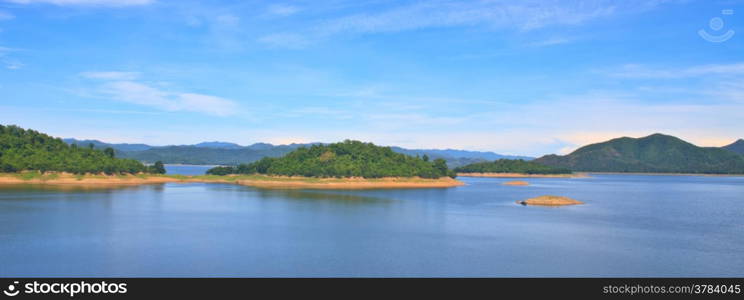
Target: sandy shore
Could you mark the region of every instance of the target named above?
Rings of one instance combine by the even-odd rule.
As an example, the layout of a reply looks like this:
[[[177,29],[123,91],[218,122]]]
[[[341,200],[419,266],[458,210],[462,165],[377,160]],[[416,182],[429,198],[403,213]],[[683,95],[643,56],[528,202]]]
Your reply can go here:
[[[109,186],[117,186],[170,183],[189,183],[193,182],[206,183],[229,183],[264,188],[324,189],[376,189],[417,188],[445,188],[465,185],[463,182],[447,177],[437,179],[411,178],[382,178],[376,179],[354,178],[326,178],[290,177],[255,175],[240,175],[218,176],[211,175],[195,176],[171,175],[114,175],[110,176],[102,175],[78,175],[62,173],[44,175],[24,173],[19,174],[3,173],[0,177],[0,184],[38,184],[61,185],[96,186],[104,187]]]
[[[468,177],[482,177],[505,178],[584,178],[589,176],[585,173],[561,174],[533,174],[511,173],[457,173],[457,176]]]
[[[528,199],[521,201],[517,201],[518,204],[526,205],[549,206],[556,206],[575,205],[584,204],[583,202],[567,197],[560,196],[544,195],[546,196],[541,196]]]

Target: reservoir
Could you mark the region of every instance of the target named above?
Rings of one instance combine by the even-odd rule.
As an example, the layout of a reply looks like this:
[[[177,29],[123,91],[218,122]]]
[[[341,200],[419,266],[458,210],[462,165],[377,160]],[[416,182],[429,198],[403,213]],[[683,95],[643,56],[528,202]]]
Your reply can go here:
[[[442,189],[359,190],[270,190],[230,184],[174,183],[111,188],[29,185],[0,185],[0,277],[74,276],[89,277],[143,276],[147,277],[240,276],[496,276],[566,276],[570,277],[603,276],[663,276],[744,277],[744,177],[624,175],[594,174],[587,178],[528,178],[529,186],[504,186],[509,179],[459,177],[467,186]],[[526,207],[514,202],[542,195],[568,196],[586,204],[561,207]]]

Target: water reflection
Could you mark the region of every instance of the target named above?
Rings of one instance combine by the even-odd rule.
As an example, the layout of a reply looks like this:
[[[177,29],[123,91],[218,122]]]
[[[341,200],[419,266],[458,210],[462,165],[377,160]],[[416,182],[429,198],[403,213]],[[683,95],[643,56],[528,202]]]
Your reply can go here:
[[[330,202],[337,202],[347,204],[379,204],[390,203],[396,200],[395,199],[360,195],[346,193],[342,191],[326,191],[310,190],[292,189],[288,190],[270,189],[256,189],[258,196],[266,199],[270,198],[274,199],[277,198],[299,200],[306,200]]]

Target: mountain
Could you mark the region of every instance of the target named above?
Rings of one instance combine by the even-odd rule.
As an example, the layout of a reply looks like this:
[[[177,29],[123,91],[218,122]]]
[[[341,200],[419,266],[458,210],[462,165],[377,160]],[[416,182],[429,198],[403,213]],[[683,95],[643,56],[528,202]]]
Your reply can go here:
[[[263,158],[256,162],[248,164],[241,164],[236,167],[216,167],[207,171],[208,174],[218,175],[235,174],[260,174],[290,176],[323,177],[359,177],[370,178],[393,177],[408,177],[437,178],[456,175],[447,166],[445,161],[441,159],[430,161],[424,158],[411,156],[395,152],[389,147],[381,147],[373,144],[347,140],[343,142],[330,144],[316,144],[309,147],[298,148],[279,158]]]
[[[115,144],[107,143],[96,140],[78,140],[69,138],[63,140],[69,144],[76,144],[81,147],[88,147],[88,144],[93,143],[95,148],[100,149],[111,147],[117,151],[117,156],[134,159],[150,163],[160,160],[165,163],[180,164],[236,165],[242,163],[248,163],[256,161],[264,157],[279,157],[293,150],[304,146],[309,147],[320,143],[277,145],[266,143],[256,143],[249,146],[242,146],[234,143],[224,142],[204,142],[193,145],[153,146],[142,144]],[[390,147],[395,152],[413,156],[420,156],[427,155],[432,160],[440,158],[447,161],[448,166],[452,168],[469,164],[500,159],[520,159],[529,160],[533,157],[501,155],[497,153],[448,149],[444,150],[432,149],[408,149],[397,147]]]
[[[744,139],[740,139],[735,142],[729,145],[722,147],[722,148],[739,154],[743,154],[744,156]]]
[[[87,147],[92,143],[96,149],[102,149],[110,147],[116,150],[121,151],[138,151],[147,150],[153,147],[145,144],[129,144],[125,143],[121,144],[112,144],[103,142],[96,140],[79,140],[72,138],[67,138],[62,140],[68,144],[75,144],[79,147]]]
[[[661,134],[654,134],[643,138],[635,138],[623,137],[600,143],[585,146],[567,155],[562,156],[554,155],[548,155],[534,160],[534,162],[550,166],[570,169],[574,171],[613,172],[643,172],[676,173],[736,174],[744,174],[744,157],[725,149],[712,147],[699,147],[675,137]]]
[[[231,165],[256,161],[264,157],[279,157],[301,146],[299,145],[287,145],[273,146],[269,148],[259,148],[243,147],[235,149],[200,147],[193,146],[173,146],[153,147],[149,149],[141,151],[131,151],[121,152],[117,154],[121,157],[131,158],[145,162],[163,161],[164,163],[179,164]]]
[[[192,146],[206,148],[227,149],[239,149],[244,147],[242,146],[234,143],[224,142],[215,141],[213,142],[202,142],[194,145]]]

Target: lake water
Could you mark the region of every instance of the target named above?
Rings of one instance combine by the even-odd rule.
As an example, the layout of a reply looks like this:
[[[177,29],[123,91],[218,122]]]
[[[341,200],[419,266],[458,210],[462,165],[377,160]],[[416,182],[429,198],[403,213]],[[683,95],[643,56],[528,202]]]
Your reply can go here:
[[[187,175],[204,175],[208,169],[216,167],[212,165],[174,165],[166,164],[165,166],[166,174]]]
[[[266,190],[227,184],[168,184],[96,190],[65,187],[15,186],[0,187],[0,277],[50,276],[484,276],[744,276],[744,177],[596,175],[582,179],[530,179],[527,187],[501,185],[507,179],[483,178],[460,178],[468,185],[451,189],[346,191]],[[586,205],[554,208],[519,206],[514,201],[546,194],[562,195],[585,201]]]

